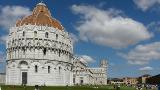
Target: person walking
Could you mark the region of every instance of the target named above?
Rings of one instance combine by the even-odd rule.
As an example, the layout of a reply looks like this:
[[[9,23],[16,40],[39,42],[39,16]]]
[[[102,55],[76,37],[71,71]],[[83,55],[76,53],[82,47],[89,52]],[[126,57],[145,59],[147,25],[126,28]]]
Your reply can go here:
[[[35,85],[35,90],[40,90],[38,85]]]
[[[160,84],[158,84],[158,90],[160,90]]]

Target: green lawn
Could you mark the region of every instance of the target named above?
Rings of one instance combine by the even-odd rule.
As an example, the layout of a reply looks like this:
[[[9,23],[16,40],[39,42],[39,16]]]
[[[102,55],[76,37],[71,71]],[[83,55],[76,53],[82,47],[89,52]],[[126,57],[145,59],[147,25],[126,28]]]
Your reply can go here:
[[[75,87],[40,87],[40,90],[114,90],[112,86],[108,86],[104,87],[105,86],[102,87],[96,88],[84,86],[79,87],[81,86],[75,86],[77,87],[73,86]],[[12,86],[1,86],[2,88],[2,90],[34,90],[34,87],[28,86],[25,88],[21,86],[14,86],[16,87]],[[125,87],[121,87],[121,89],[119,90],[136,90],[133,88]]]

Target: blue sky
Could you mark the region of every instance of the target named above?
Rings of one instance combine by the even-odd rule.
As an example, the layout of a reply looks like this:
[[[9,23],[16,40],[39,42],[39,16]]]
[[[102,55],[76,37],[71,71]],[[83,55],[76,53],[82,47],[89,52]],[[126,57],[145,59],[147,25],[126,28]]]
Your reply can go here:
[[[108,73],[109,77],[122,77],[129,76],[136,77],[145,74],[149,74],[154,75],[159,74],[160,70],[160,0],[44,0],[44,2],[50,10],[53,17],[60,21],[63,26],[65,27],[66,31],[70,32],[73,38],[74,42],[74,51],[75,55],[81,56],[87,61],[89,66],[94,67],[98,66],[101,59],[107,59],[109,64]],[[5,63],[5,42],[9,27],[14,25],[15,21],[19,18],[30,14],[35,5],[41,1],[38,0],[1,0],[0,5],[0,42],[1,40],[0,47],[0,58],[1,62],[0,68],[1,66],[1,72],[4,72]]]

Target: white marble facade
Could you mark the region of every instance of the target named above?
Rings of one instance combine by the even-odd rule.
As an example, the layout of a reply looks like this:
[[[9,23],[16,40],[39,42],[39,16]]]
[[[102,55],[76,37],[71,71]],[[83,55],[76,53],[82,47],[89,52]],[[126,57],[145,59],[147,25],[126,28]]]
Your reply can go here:
[[[76,66],[81,64],[75,64],[73,49],[73,46],[71,38],[68,32],[66,32],[62,25],[55,19],[52,18],[50,12],[47,7],[44,3],[39,3],[34,9],[32,15],[25,18],[18,22],[15,26],[10,28],[9,34],[6,45],[7,58],[6,59],[7,63],[6,68],[6,85],[20,85],[24,84],[32,86],[37,85],[57,86],[74,85],[75,83],[73,83],[76,76],[76,82],[79,81],[78,82],[83,78],[80,76],[84,76],[84,84],[96,84],[97,82],[103,84],[107,84],[103,82],[105,78],[105,81],[107,77],[105,77],[106,73],[106,70],[107,66],[102,66],[99,68],[92,69],[82,65],[77,67],[83,68],[82,67],[84,68],[83,75],[79,68],[75,68]],[[97,80],[100,80],[96,82],[98,76],[102,74],[103,72],[103,78]],[[96,75],[97,71],[98,69],[98,75]]]
[[[6,47],[7,53],[6,77],[6,84],[9,85],[20,85],[24,84],[31,85],[48,85],[52,86],[59,85],[57,86],[66,85],[72,85],[72,75],[73,77],[72,70],[73,65],[72,63],[73,51],[73,47],[69,33],[64,30],[60,30],[57,28],[45,25],[41,25],[24,24],[24,25],[12,27],[10,30],[8,38]],[[46,9],[46,6],[41,6],[39,5],[44,5],[42,4],[41,4],[36,5]]]
[[[72,63],[73,49],[70,38],[68,33],[63,31],[59,31],[54,28],[48,27],[43,28],[39,31],[40,26],[32,25],[23,25],[25,26],[11,28],[9,36],[7,43],[7,57],[6,76],[6,84],[14,84],[18,85],[22,84],[22,72],[27,72],[27,84],[29,85],[33,85],[37,84],[44,85],[44,84],[49,85],[69,85],[73,83],[71,83],[72,77],[72,73],[71,71],[72,67]],[[45,35],[47,32],[49,36],[45,37]],[[37,67],[37,71],[35,70]]]
[[[93,68],[88,67],[86,64],[81,61],[80,61],[79,57],[78,59],[74,60],[73,77],[73,84],[76,85],[107,85],[107,67],[108,65],[106,60],[101,60],[100,63],[99,67]]]

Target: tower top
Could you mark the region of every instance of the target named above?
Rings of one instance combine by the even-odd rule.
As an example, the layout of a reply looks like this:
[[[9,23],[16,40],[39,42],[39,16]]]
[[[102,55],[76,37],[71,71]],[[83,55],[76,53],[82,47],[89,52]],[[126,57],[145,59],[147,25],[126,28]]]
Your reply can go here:
[[[41,2],[39,3],[38,3],[34,9],[33,8],[32,14],[17,21],[16,26],[18,26],[16,27],[30,24],[32,25],[43,26],[47,26],[56,28],[63,31],[64,29],[60,22],[52,17],[50,12],[46,5],[42,2]]]
[[[40,5],[47,6],[42,2],[41,2],[36,5]]]
[[[102,67],[106,68],[107,66],[107,60],[101,60],[100,63],[100,67]]]
[[[46,5],[43,1],[44,0],[41,0],[40,3],[36,4],[39,5],[47,6]]]

